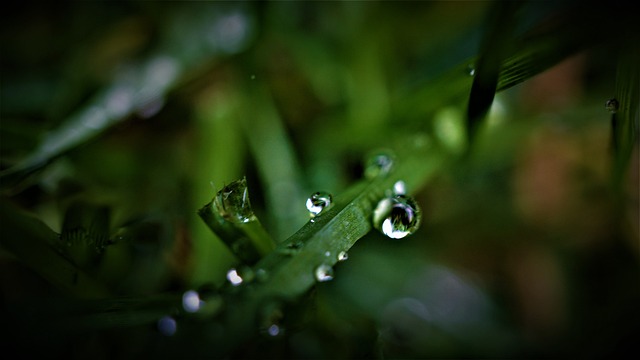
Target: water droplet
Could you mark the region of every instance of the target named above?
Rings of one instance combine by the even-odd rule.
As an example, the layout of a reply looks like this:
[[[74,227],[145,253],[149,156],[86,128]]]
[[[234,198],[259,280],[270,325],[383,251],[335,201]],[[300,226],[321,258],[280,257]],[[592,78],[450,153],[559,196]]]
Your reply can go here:
[[[326,251],[324,255],[327,257],[330,257],[331,256],[331,252],[330,251]]]
[[[246,178],[234,181],[219,191],[214,199],[214,203],[220,215],[227,220],[236,223],[245,223],[256,219],[250,204]]]
[[[200,296],[198,292],[194,290],[189,290],[184,293],[182,299],[182,303],[184,310],[188,312],[193,313],[197,312],[205,303],[200,299]]]
[[[390,238],[399,239],[412,234],[418,229],[421,219],[421,211],[414,199],[405,195],[396,195],[396,196],[384,198],[377,205],[373,213],[373,224],[377,229]]]
[[[252,74],[250,78],[252,79],[250,80],[255,80],[256,79],[256,75],[254,74]]]
[[[365,164],[365,168],[364,172],[365,178],[369,179],[373,179],[379,176],[383,176],[387,174],[392,170],[394,162],[394,157],[393,153],[389,150],[379,150],[370,154],[367,158]]]
[[[276,336],[279,335],[280,331],[280,327],[276,324],[273,324],[269,326],[267,330],[268,335],[272,336]]]
[[[244,283],[252,281],[255,275],[253,271],[248,267],[246,266],[239,269],[232,268],[227,272],[226,276],[229,282],[234,286],[238,286]]]
[[[334,272],[332,267],[331,266],[326,264],[322,264],[316,268],[314,272],[316,280],[320,282],[323,282],[332,280]]]
[[[337,256],[337,260],[340,261],[346,261],[348,258],[348,253],[345,251],[341,251]]]
[[[227,272],[226,276],[228,280],[233,286],[237,286],[242,284],[244,280],[238,273],[238,272],[234,267]]]
[[[394,195],[405,195],[406,193],[406,184],[401,180],[400,180],[393,184],[393,191]]]
[[[618,111],[619,107],[619,103],[617,99],[613,98],[608,100],[607,100],[605,104],[605,108],[611,113],[614,114]]]
[[[468,64],[470,65],[467,65],[466,71],[469,76],[474,76],[475,74],[475,68],[472,64]]]
[[[175,319],[170,316],[166,316],[158,320],[157,327],[158,329],[163,335],[168,336],[173,336],[175,333],[177,329],[177,324]]]
[[[306,201],[306,206],[309,212],[312,217],[319,215],[323,210],[329,207],[332,203],[332,195],[326,192],[321,191],[313,193]]]

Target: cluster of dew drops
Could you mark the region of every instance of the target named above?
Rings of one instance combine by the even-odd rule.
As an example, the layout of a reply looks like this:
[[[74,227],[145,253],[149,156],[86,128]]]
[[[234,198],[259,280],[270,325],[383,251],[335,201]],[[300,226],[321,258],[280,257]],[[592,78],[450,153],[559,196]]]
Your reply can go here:
[[[392,239],[400,239],[412,234],[418,229],[421,221],[421,211],[416,201],[406,194],[406,187],[404,182],[399,179],[377,204],[373,212],[372,222],[374,227],[383,234]],[[385,176],[392,171],[394,164],[394,154],[388,150],[380,150],[370,155],[365,163],[364,172],[365,178],[372,180],[378,177]],[[331,208],[333,204],[333,196],[327,191],[317,191],[310,195],[305,204],[310,216],[310,222],[314,222]],[[244,267],[240,269],[232,268],[227,273],[227,279],[231,285],[236,286],[249,282],[256,278],[262,281],[266,279],[268,275],[264,269],[259,269],[255,272],[250,268]],[[313,274],[315,279],[319,282],[332,281],[334,273],[331,265],[324,263],[315,268]],[[287,245],[283,251],[292,254],[299,250],[303,245],[297,241]],[[339,263],[348,259],[348,252],[341,251],[335,255]],[[333,255],[328,250],[324,255],[329,258]]]
[[[377,204],[373,212],[372,221],[375,228],[390,239],[400,239],[412,234],[418,229],[421,221],[421,211],[416,201],[406,193],[406,187],[404,182],[399,179]],[[386,150],[375,153],[368,157],[365,164],[364,173],[365,178],[372,180],[390,173],[394,165],[394,156],[392,152]],[[268,277],[268,273],[263,269],[254,270],[247,266],[232,268],[226,274],[227,281],[234,287],[256,280],[265,281]],[[333,197],[329,192],[316,191],[306,201],[306,207],[309,213],[311,222],[315,222],[317,218],[328,211],[333,204]],[[191,290],[184,293],[183,298],[183,308],[188,312],[197,312],[205,303],[196,291]],[[334,276],[333,267],[326,262],[314,268],[313,275],[317,282],[324,282],[332,280]],[[165,335],[170,336],[176,332],[176,320],[169,316],[161,319],[158,323],[158,330]],[[277,322],[271,321],[265,328],[265,334],[274,337],[281,334],[281,330]],[[334,256],[339,263],[348,259],[348,252],[341,251]],[[300,248],[303,244],[293,243],[286,247],[288,251],[294,252]],[[329,258],[333,255],[328,250],[324,255]]]

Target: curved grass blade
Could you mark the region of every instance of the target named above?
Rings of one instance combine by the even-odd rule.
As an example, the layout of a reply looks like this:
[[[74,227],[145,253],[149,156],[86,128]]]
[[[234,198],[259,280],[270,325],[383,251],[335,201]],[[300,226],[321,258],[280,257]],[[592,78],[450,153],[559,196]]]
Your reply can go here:
[[[112,84],[92,99],[87,106],[79,110],[58,128],[48,133],[31,155],[16,165],[0,173],[0,179],[3,191],[17,186],[23,181],[61,156],[84,143],[95,138],[111,127],[121,122],[127,117],[155,101],[161,101],[169,89],[176,81],[182,71],[179,63],[172,58],[167,56],[150,57],[147,62],[122,71],[115,79]]]
[[[158,7],[167,17],[161,25],[165,31],[158,42],[157,49],[139,63],[125,64],[117,71],[110,83],[106,86],[83,107],[74,112],[62,125],[45,135],[38,146],[25,159],[0,173],[0,186],[3,191],[20,191],[19,186],[37,172],[68,152],[87,142],[96,138],[109,129],[135,114],[144,114],[153,109],[152,113],[158,110],[158,105],[162,106],[169,92],[188,81],[192,81],[213,60],[239,52],[248,46],[253,31],[250,16],[244,4],[210,3],[204,2],[196,5],[173,6],[169,9]],[[226,29],[230,21],[238,24],[241,28],[230,37]],[[214,42],[209,38],[214,35]]]

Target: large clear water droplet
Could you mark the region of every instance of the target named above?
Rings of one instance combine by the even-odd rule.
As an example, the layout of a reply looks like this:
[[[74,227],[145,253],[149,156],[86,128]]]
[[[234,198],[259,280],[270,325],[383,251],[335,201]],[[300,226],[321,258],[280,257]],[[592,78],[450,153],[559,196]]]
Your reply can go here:
[[[607,100],[605,104],[605,108],[611,113],[614,114],[618,111],[619,107],[619,103],[617,99],[613,98],[608,100]]]
[[[314,274],[317,281],[322,282],[329,281],[333,279],[333,275],[334,273],[333,269],[330,265],[326,264],[323,264],[319,266],[314,270]]]
[[[365,178],[369,179],[373,179],[377,177],[386,175],[393,169],[394,161],[395,156],[392,151],[384,149],[386,150],[378,150],[374,152],[370,153],[366,160],[365,164],[364,171]]]
[[[306,206],[311,216],[314,217],[320,214],[324,210],[328,208],[332,203],[332,196],[330,193],[322,191],[313,193],[306,201]]]
[[[421,220],[421,212],[419,207],[413,198],[405,195],[397,195],[382,199],[377,205],[373,213],[373,223],[376,228],[389,238],[398,239],[402,238],[415,232],[419,227]]]
[[[255,220],[256,218],[250,204],[246,178],[240,180],[236,180],[219,191],[214,199],[214,204],[219,214],[226,220],[236,223],[244,223]]]

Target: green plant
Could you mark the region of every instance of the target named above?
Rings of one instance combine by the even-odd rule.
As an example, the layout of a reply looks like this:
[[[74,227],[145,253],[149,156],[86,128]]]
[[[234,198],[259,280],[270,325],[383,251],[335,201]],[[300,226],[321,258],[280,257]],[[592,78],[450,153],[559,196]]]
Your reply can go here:
[[[12,330],[11,342],[19,349],[36,349],[66,357],[104,357],[309,358],[601,356],[632,350],[638,267],[637,176],[640,37],[629,6],[622,3],[536,2],[497,2],[260,2],[65,4],[62,10],[46,4],[16,10],[16,19],[3,21],[2,46],[10,56],[2,61],[2,200],[3,310]],[[381,201],[404,191],[422,208],[420,227],[404,240],[386,238],[374,225],[374,211]],[[331,205],[312,217],[303,204],[316,190],[332,193]],[[70,20],[68,27],[55,40],[44,30]],[[547,75],[566,64],[559,81]],[[611,324],[616,329],[604,337],[598,329]],[[603,288],[594,288],[585,277],[595,277]],[[13,36],[22,20],[29,30]],[[537,86],[558,86],[533,93]]]

